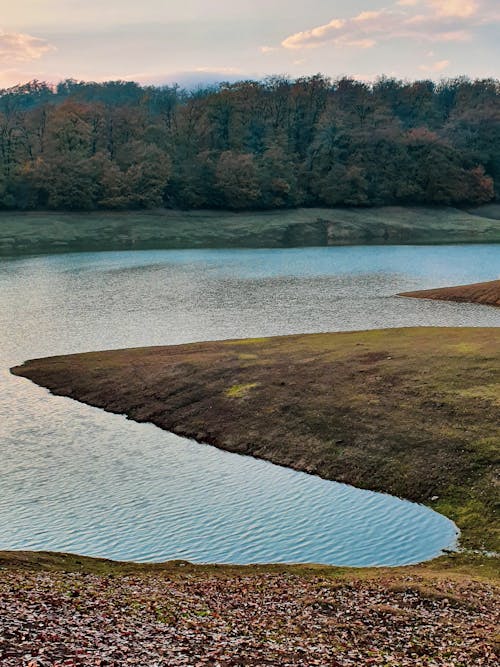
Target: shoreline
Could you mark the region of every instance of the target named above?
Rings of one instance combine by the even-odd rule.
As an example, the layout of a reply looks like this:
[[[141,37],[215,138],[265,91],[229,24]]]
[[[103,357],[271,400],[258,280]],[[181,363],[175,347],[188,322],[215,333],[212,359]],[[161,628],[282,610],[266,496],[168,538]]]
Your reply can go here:
[[[434,574],[456,574],[500,582],[499,554],[463,549],[453,551],[444,549],[443,553],[429,560],[404,565],[356,566],[338,565],[310,562],[293,563],[279,562],[238,564],[234,563],[208,562],[199,563],[184,559],[148,562],[129,560],[122,560],[97,556],[90,556],[76,552],[18,549],[14,550],[0,549],[0,570],[25,570],[47,572],[84,572],[98,574],[114,573],[124,575],[138,573],[155,575],[164,573],[170,576],[191,574],[210,575],[219,573],[232,576],[248,574],[315,574],[319,573],[335,576],[342,576],[346,575],[363,577],[367,575],[383,576],[388,573],[398,575],[414,572],[427,573],[430,577]]]
[[[500,206],[489,205],[469,212],[451,207],[400,206],[359,209],[306,208],[242,212],[199,210],[183,211],[167,210],[108,212],[0,212],[0,258],[37,254],[121,250],[253,248],[288,248],[363,245],[434,245],[500,242]]]

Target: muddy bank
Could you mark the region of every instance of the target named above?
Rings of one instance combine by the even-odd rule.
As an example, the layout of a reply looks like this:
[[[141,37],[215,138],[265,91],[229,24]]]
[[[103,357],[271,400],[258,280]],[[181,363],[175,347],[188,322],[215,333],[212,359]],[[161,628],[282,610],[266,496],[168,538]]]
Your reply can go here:
[[[466,302],[492,306],[500,307],[500,279],[492,281],[449,287],[402,293],[398,296],[460,302]]]
[[[252,455],[276,463],[361,487],[385,492],[428,504],[454,520],[462,531],[463,544],[499,551],[496,476],[500,438],[500,328],[420,328],[347,333],[317,334],[87,353],[29,361],[12,372],[30,379],[58,394],[159,426],[170,431],[238,453]]]

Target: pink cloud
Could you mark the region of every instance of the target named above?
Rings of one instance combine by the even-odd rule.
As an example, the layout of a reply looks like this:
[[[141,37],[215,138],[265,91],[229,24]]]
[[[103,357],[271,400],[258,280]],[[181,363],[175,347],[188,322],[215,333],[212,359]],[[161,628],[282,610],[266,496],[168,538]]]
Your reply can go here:
[[[442,60],[434,62],[428,65],[420,65],[419,69],[425,72],[432,73],[442,72],[448,68],[450,64],[450,60]]]
[[[0,31],[0,66],[9,65],[15,63],[26,62],[38,59],[47,53],[55,50],[55,47],[45,40],[23,33],[9,33]]]
[[[282,41],[281,46],[286,49],[316,48],[329,44],[336,46],[356,46],[362,48],[368,48],[379,42],[399,38],[414,39],[435,42],[465,41],[472,36],[476,27],[487,21],[495,21],[500,18],[493,8],[496,0],[420,0],[399,0],[396,4],[376,11],[364,11],[353,17],[346,19],[333,19],[328,23],[290,35]]]
[[[292,49],[295,48],[302,48],[302,46],[315,46],[315,43],[321,43],[325,40],[329,41],[334,33],[344,27],[346,21],[338,19],[334,19],[327,24],[318,26],[318,27],[291,35],[282,42],[283,47]]]
[[[428,3],[431,8],[434,8],[438,16],[466,18],[474,15],[480,10],[480,3],[476,0],[428,0]]]

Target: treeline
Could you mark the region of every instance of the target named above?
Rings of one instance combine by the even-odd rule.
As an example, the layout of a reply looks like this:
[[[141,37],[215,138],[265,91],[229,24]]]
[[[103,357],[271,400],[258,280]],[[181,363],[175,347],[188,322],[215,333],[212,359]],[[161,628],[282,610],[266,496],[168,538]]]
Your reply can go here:
[[[247,81],[190,92],[174,87],[143,87],[131,82],[85,83],[68,80],[54,87],[36,81],[0,92],[0,209],[50,209],[81,210],[168,207],[187,208],[262,209],[302,206],[363,206],[397,204],[459,205],[483,203],[498,198],[500,191],[500,81],[456,79],[436,83],[429,81],[404,82],[384,77],[370,85],[346,78],[333,81],[320,75],[295,80],[273,77],[260,82]]]

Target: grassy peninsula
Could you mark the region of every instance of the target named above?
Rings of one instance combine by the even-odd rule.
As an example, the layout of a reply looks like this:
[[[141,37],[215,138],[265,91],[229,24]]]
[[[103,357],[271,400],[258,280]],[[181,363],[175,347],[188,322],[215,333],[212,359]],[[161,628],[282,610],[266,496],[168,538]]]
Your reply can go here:
[[[488,205],[469,212],[450,207],[309,208],[251,212],[154,210],[148,211],[72,213],[68,212],[0,212],[0,255],[109,250],[252,247],[288,247],[366,244],[424,244],[500,242],[500,208],[495,205]]]
[[[500,307],[500,280],[449,287],[416,291],[412,292],[401,293],[400,296],[460,302],[467,302]]]
[[[247,454],[327,478],[424,502],[453,519],[462,530],[462,546],[500,551],[497,469],[500,439],[500,328],[409,328],[345,333],[314,334],[87,353],[33,360],[13,369],[13,373],[28,378],[58,394],[119,413],[234,452]]]

